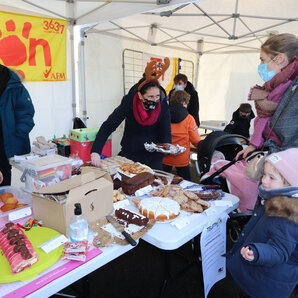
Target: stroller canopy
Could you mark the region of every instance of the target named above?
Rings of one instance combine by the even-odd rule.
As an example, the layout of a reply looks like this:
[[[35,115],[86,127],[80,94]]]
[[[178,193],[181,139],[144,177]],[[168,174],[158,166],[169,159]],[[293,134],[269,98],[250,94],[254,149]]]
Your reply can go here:
[[[215,150],[222,152],[224,155],[226,160],[233,160],[239,151],[243,149],[240,139],[243,139],[248,145],[248,139],[240,135],[233,134],[229,134],[223,131],[215,131],[207,135],[207,137],[198,144],[197,159],[199,169],[201,176],[210,170],[211,160]]]

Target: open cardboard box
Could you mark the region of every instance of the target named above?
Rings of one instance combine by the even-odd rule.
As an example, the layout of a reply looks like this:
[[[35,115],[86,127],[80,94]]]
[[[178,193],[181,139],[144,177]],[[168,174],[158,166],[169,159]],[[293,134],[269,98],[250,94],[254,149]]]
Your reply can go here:
[[[87,218],[89,223],[97,220],[107,215],[113,211],[113,184],[110,176],[107,172],[91,167],[84,167],[81,175],[60,182],[41,189],[32,193],[32,201],[34,217],[35,219],[42,220],[44,226],[58,231],[68,236],[69,238],[69,229],[70,219],[74,214],[74,203],[81,203],[82,208],[82,212]],[[50,199],[41,196],[41,194],[55,194],[67,192],[69,191],[66,202],[61,204]]]

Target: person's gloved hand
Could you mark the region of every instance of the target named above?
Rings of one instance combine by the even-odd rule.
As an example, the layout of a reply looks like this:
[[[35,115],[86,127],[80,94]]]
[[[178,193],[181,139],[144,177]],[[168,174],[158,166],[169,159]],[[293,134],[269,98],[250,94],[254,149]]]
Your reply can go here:
[[[1,184],[3,180],[3,175],[1,171],[0,173],[0,184]]]
[[[249,146],[239,152],[238,153],[235,158],[235,160],[238,160],[241,154],[242,155],[243,153],[243,159],[245,159],[247,157],[248,153],[249,153],[255,150],[256,148],[255,146],[251,145],[249,145]]]
[[[101,159],[99,154],[95,152],[94,152],[92,153],[91,154],[91,161],[92,165],[97,166],[95,167],[100,167],[101,165]]]

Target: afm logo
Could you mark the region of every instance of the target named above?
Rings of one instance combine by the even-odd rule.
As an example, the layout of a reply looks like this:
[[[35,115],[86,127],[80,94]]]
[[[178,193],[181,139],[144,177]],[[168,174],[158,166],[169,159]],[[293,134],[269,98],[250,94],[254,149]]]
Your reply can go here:
[[[51,79],[58,80],[65,80],[65,73],[52,73],[51,75]]]
[[[60,72],[55,73],[51,73],[51,68],[49,69],[44,71],[43,74],[45,79],[48,80],[63,80],[67,79],[65,77],[65,73],[58,73]]]

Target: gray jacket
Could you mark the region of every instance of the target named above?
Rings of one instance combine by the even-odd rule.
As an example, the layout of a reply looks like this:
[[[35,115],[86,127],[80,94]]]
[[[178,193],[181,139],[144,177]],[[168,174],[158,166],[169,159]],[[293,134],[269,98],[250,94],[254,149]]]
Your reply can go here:
[[[272,118],[271,122],[270,127],[273,127],[273,131],[274,131],[281,141],[281,147],[278,147],[274,141],[270,139],[266,141],[264,145],[269,148],[269,153],[271,153],[285,150],[292,147],[298,147],[298,78],[297,76],[285,93]]]

